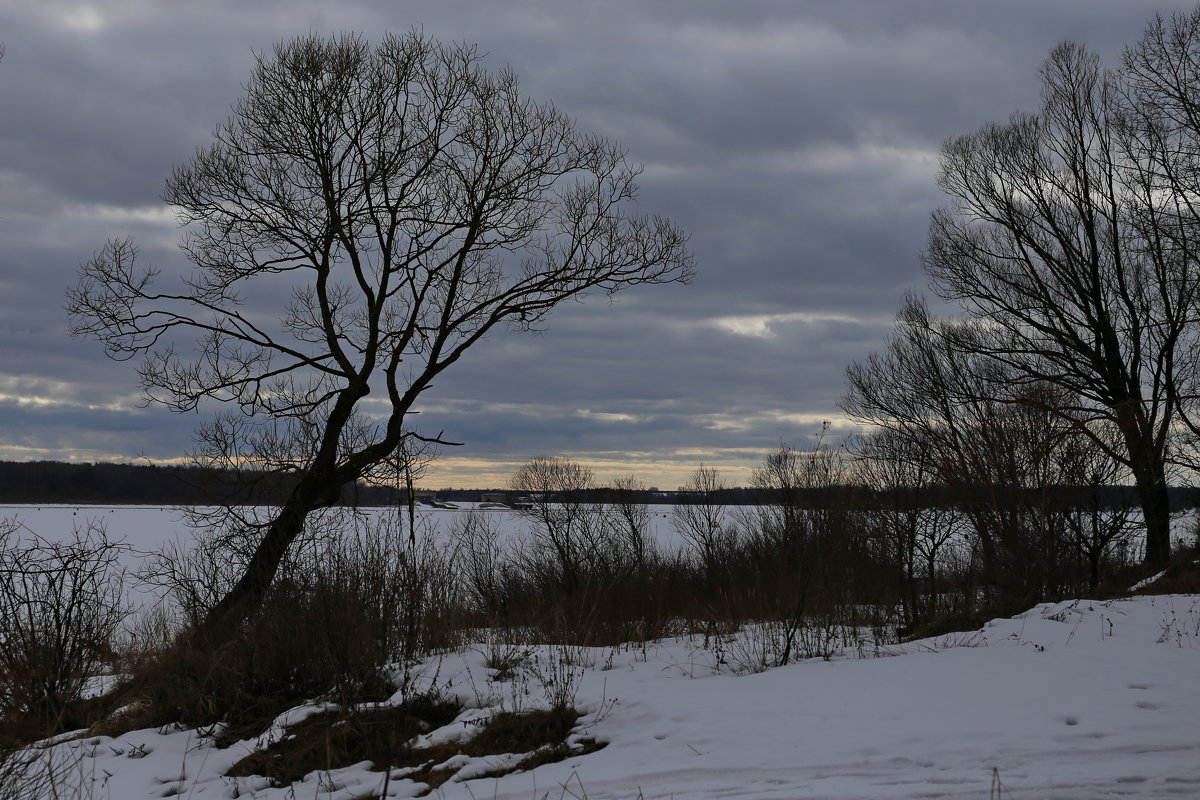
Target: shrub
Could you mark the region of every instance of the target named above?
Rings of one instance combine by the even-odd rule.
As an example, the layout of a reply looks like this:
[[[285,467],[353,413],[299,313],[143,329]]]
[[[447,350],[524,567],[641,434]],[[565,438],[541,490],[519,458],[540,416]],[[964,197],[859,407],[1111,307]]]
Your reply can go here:
[[[76,529],[70,539],[60,542],[44,539],[12,520],[0,526],[0,670],[0,743],[11,745],[30,742],[86,723],[83,690],[110,657],[115,633],[128,612],[124,602],[124,576],[117,560],[123,546],[110,540],[101,524],[91,523]]]
[[[236,634],[222,637],[217,645],[189,628],[160,654],[147,659],[124,692],[142,707],[126,724],[159,725],[177,722],[198,727],[226,722],[222,740],[228,742],[260,733],[281,712],[304,701],[323,698],[348,708],[365,701],[385,699],[407,683],[408,668],[430,652],[456,644],[457,587],[449,555],[429,537],[405,537],[392,519],[372,524],[359,520],[338,538],[315,548],[276,579],[259,608],[243,622]],[[171,589],[173,597],[197,597],[184,583]]]

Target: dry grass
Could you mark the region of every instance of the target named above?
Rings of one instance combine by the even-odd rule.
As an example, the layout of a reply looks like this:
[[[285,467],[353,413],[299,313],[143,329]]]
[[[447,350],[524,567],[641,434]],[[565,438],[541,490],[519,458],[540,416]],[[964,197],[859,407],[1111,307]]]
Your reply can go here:
[[[1177,553],[1171,560],[1161,576],[1138,591],[1142,594],[1187,594],[1200,593],[1200,551],[1190,549]]]
[[[416,745],[418,735],[450,723],[461,709],[458,705],[434,699],[425,699],[390,708],[319,713],[287,728],[286,738],[241,760],[227,772],[228,777],[264,776],[280,787],[295,783],[314,771],[332,770],[367,761],[375,771],[400,770],[397,775],[427,785],[431,791],[453,777],[455,770],[441,766],[456,756],[479,757],[506,754],[527,754],[515,764],[492,772],[488,777],[496,777],[600,749],[604,744],[590,743],[572,749],[566,742],[580,715],[573,708],[496,714],[465,740],[421,747]]]
[[[365,761],[372,762],[378,771],[398,766],[412,766],[413,741],[418,735],[451,722],[462,708],[459,704],[433,699],[420,699],[395,707],[353,711],[342,710],[319,713],[287,728],[286,738],[237,762],[227,773],[231,777],[258,775],[269,778],[278,786],[286,786],[317,770],[330,770]]]

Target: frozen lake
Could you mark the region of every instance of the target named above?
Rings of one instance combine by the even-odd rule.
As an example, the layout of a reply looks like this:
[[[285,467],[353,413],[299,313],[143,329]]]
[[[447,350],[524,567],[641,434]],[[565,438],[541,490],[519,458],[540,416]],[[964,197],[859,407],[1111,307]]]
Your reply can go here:
[[[91,524],[101,525],[113,541],[124,543],[130,550],[124,561],[128,568],[135,568],[143,555],[156,552],[169,543],[190,541],[193,535],[180,509],[168,506],[100,505],[16,505],[0,505],[0,520],[14,520],[28,531],[50,540],[66,538],[76,529],[82,529]],[[495,508],[477,509],[475,504],[462,503],[455,510],[417,506],[417,531],[431,531],[445,536],[457,519],[473,511],[483,515],[505,536],[518,536],[528,526],[516,511]],[[662,547],[678,547],[683,543],[671,525],[671,505],[650,506],[648,525],[650,537]],[[378,518],[395,514],[395,509],[381,508],[360,509],[367,518]],[[407,531],[407,518],[401,521]]]

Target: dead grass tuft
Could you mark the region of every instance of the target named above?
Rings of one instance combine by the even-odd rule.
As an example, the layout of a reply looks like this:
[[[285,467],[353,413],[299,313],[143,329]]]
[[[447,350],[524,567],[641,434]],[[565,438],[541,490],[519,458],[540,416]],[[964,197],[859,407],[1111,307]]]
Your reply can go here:
[[[1190,549],[1178,553],[1171,559],[1161,577],[1139,590],[1138,594],[1187,594],[1200,593],[1200,553],[1195,549]]]
[[[451,722],[461,709],[459,704],[445,701],[421,700],[394,707],[351,711],[343,710],[318,713],[288,728],[286,738],[237,762],[226,774],[231,777],[258,775],[268,778],[278,786],[285,786],[300,780],[312,771],[336,769],[365,761],[372,762],[378,770],[412,764],[413,740],[419,735]]]
[[[331,770],[369,761],[375,771],[400,770],[400,776],[428,785],[430,792],[453,777],[455,769],[441,766],[456,756],[478,757],[507,754],[527,754],[514,765],[493,771],[487,777],[497,777],[601,749],[605,744],[591,741],[572,747],[567,741],[580,715],[575,709],[538,710],[522,713],[500,713],[492,717],[468,739],[424,747],[414,746],[419,735],[452,722],[462,707],[450,702],[428,699],[389,708],[318,713],[288,728],[286,738],[241,760],[227,772],[227,777],[263,776],[279,788],[295,783],[314,771]]]

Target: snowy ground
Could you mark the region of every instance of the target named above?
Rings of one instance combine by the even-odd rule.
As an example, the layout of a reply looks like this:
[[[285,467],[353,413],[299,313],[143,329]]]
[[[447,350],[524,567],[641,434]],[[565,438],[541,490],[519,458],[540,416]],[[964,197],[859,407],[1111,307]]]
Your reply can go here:
[[[460,720],[433,734],[437,738],[460,736],[472,727],[462,723],[498,710],[526,710],[546,705],[554,681],[576,685],[575,706],[586,712],[577,735],[608,742],[604,750],[504,778],[449,781],[431,796],[448,798],[986,798],[1200,798],[1200,596],[1157,596],[1105,603],[1087,601],[1038,607],[1014,619],[994,621],[980,631],[918,642],[876,653],[869,647],[829,661],[811,660],[753,675],[743,668],[760,642],[753,630],[706,644],[702,637],[631,647],[586,650],[543,648],[512,681],[495,682],[484,661],[495,645],[480,644],[423,665],[423,679],[468,704]],[[271,735],[221,750],[193,731],[150,730],[59,745],[52,753],[68,774],[56,797],[131,800],[162,797],[344,800],[377,796],[385,779],[364,765],[311,776],[291,789],[268,788],[263,779],[223,777],[230,765],[284,730],[278,726]],[[96,519],[133,548],[129,560],[187,532],[172,510],[142,507],[0,506],[0,518],[18,518],[44,536]],[[423,788],[395,773],[388,784],[388,797],[414,796]],[[655,509],[656,540],[671,541],[669,509]],[[490,764],[467,760],[458,766],[460,779],[485,772]],[[518,524],[509,512],[492,512],[507,530]],[[280,725],[309,713],[297,708]],[[429,510],[445,519],[461,512]]]
[[[462,736],[462,720],[489,713],[481,708],[529,709],[543,704],[549,668],[577,683],[576,705],[587,712],[580,734],[610,743],[601,751],[498,779],[450,781],[431,796],[448,798],[979,798],[1175,798],[1200,796],[1200,595],[1041,605],[1016,618],[994,621],[976,633],[953,635],[892,648],[884,655],[806,661],[756,674],[736,674],[739,649],[754,645],[752,633],[722,644],[726,664],[699,639],[661,642],[648,647],[539,652],[541,667],[528,669],[514,682],[492,682],[484,662],[487,644],[426,664],[424,678],[469,703],[460,720],[433,736]],[[81,796],[122,800],[165,797],[347,800],[377,795],[384,777],[361,766],[310,775],[304,783],[287,789],[266,788],[262,779],[222,777],[230,765],[263,742],[251,740],[221,751],[195,733],[151,730],[60,745],[57,756],[70,766]],[[414,797],[422,788],[395,773],[389,785],[388,797]],[[487,765],[466,761],[458,775],[478,774]]]

